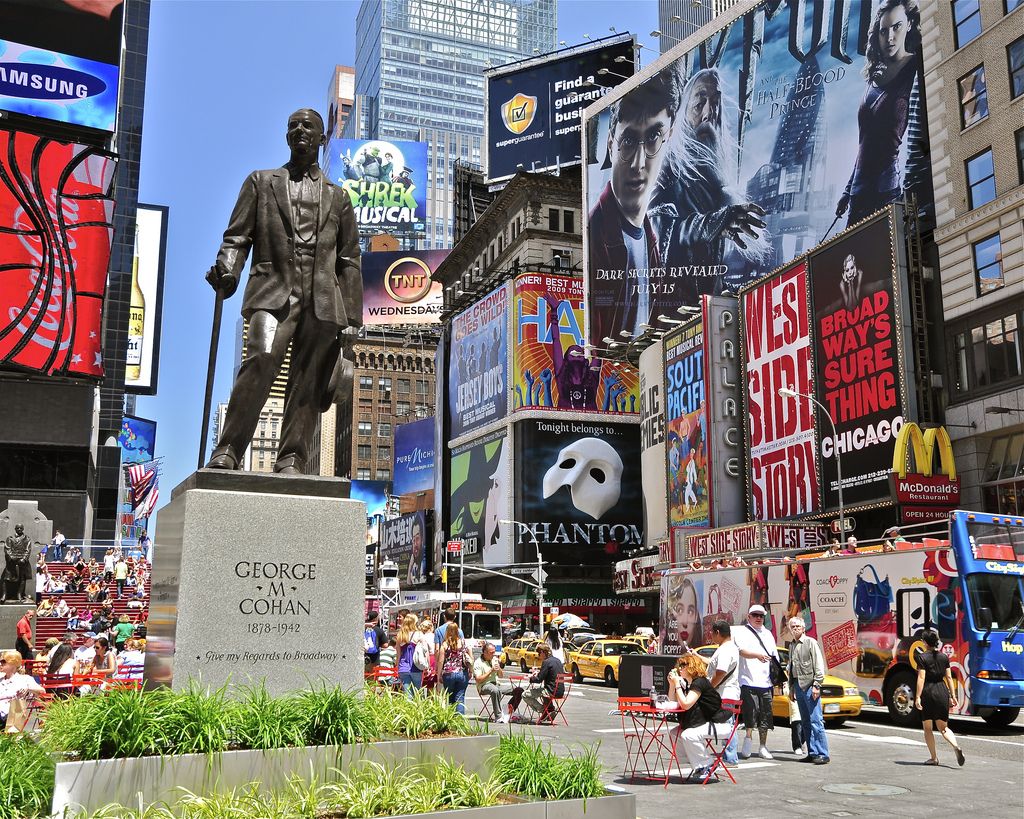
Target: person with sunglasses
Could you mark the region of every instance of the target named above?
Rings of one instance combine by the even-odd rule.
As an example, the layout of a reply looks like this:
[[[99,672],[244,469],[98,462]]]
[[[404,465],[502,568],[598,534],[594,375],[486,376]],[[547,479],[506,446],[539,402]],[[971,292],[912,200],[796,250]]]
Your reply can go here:
[[[765,626],[766,608],[756,604],[749,607],[746,625],[732,629],[733,639],[739,651],[739,676],[742,714],[745,728],[745,735],[739,755],[742,760],[751,757],[752,734],[755,727],[759,735],[759,757],[770,761],[773,757],[766,745],[768,733],[773,727],[772,701],[773,695],[769,660],[773,655],[778,661],[778,655],[775,638],[770,629]]]

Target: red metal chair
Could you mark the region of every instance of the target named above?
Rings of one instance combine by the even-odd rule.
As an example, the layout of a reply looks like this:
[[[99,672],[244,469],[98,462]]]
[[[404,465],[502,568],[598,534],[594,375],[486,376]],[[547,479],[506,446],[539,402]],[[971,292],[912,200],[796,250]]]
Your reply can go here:
[[[735,785],[736,781],[725,762],[724,757],[726,750],[736,734],[740,720],[741,704],[739,700],[722,699],[722,711],[729,713],[732,717],[732,725],[723,742],[718,735],[717,726],[722,723],[709,723],[709,733],[705,740],[708,750],[714,761],[708,768],[707,772],[701,784],[706,784],[718,768],[722,769]],[[716,745],[721,742],[720,750]]]
[[[637,709],[650,707],[650,697],[618,697],[618,710],[621,716],[623,733],[626,749],[626,755],[623,773],[624,777],[628,772],[631,779],[635,779],[638,766],[642,758],[645,770],[650,771],[650,767],[646,754],[648,749],[644,744],[636,723],[631,712],[635,713]]]
[[[563,685],[563,696],[558,698],[550,697],[544,697],[543,706],[538,722],[542,723],[549,721],[553,725],[560,716],[564,725],[569,726],[564,713],[564,705],[570,694],[573,682],[572,674],[565,673],[557,675],[557,681]]]

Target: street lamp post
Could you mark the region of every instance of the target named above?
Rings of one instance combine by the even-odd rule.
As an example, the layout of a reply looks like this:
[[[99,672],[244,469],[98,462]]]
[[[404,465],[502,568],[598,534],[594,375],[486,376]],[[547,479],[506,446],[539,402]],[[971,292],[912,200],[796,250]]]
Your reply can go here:
[[[534,532],[524,523],[515,520],[507,519],[502,519],[498,522],[524,528],[530,535],[536,548],[537,558],[537,586],[538,608],[538,620],[540,629],[543,631],[544,619],[544,591],[543,562],[539,543]]]
[[[846,529],[843,498],[843,484],[841,466],[841,460],[838,443],[838,437],[834,421],[828,410],[822,403],[812,396],[800,393],[789,387],[781,387],[778,392],[780,396],[792,399],[802,398],[811,402],[821,409],[831,426],[833,435],[833,451],[835,455],[837,470],[839,518],[841,538],[846,539]]]

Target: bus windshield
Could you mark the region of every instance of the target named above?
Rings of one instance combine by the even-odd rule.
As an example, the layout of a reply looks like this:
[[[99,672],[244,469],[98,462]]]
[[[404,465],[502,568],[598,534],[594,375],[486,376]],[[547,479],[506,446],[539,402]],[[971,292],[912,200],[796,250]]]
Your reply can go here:
[[[991,613],[993,631],[1006,631],[1014,627],[1024,615],[1022,604],[1021,579],[1017,576],[985,573],[970,574],[966,579],[966,586],[976,623],[980,626],[978,622],[978,613],[981,608],[988,608]]]
[[[500,615],[496,613],[476,612],[463,612],[461,616],[460,625],[464,634],[468,638],[484,640],[500,640],[501,634]]]
[[[967,528],[976,559],[983,560],[1024,561],[1024,527],[1004,524],[973,521],[968,521]]]

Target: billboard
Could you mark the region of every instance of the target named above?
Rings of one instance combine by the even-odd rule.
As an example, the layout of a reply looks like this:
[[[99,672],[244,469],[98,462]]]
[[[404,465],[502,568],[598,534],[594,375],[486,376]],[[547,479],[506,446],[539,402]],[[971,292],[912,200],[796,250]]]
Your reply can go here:
[[[668,505],[669,525],[673,529],[711,526],[711,448],[708,432],[707,385],[707,355],[705,343],[705,323],[701,317],[686,324],[665,338],[666,432],[666,449],[668,469]]]
[[[780,388],[789,388],[805,396],[814,396],[814,376],[810,330],[808,276],[805,261],[756,284],[741,294],[743,323],[748,423],[748,463],[751,519],[756,520],[780,519],[817,512],[821,507],[820,488],[816,461],[815,420],[812,402],[805,397],[789,398],[779,395]]]
[[[427,144],[422,142],[371,140],[334,139],[329,143],[326,163],[330,179],[349,193],[360,231],[405,234],[424,232],[427,204]]]
[[[764,2],[732,21],[699,46],[654,71],[646,71],[642,81],[586,116],[584,185],[589,214],[584,228],[588,292],[588,336],[594,344],[623,330],[632,331],[681,305],[694,305],[698,295],[733,292],[818,245],[834,230],[842,230],[908,193],[915,196],[927,227],[933,208],[920,59],[920,22],[893,26],[893,44],[879,47],[879,17],[868,0],[816,0],[812,3]]]
[[[366,252],[361,255],[361,267],[363,283],[363,326],[406,324],[436,324],[443,309],[443,284],[431,280],[432,274],[448,254],[447,250]]]
[[[515,461],[516,519],[526,526],[516,528],[518,554],[531,554],[534,537],[542,545],[544,560],[565,565],[596,564],[608,565],[611,554],[643,547],[643,498],[640,462],[638,458],[640,432],[639,425],[619,422],[532,419],[515,422],[516,456]]]
[[[519,166],[526,170],[538,172],[580,163],[580,138],[583,110],[635,71],[635,48],[632,35],[624,34],[606,38],[595,43],[485,71],[486,136],[484,142],[486,153],[484,165],[488,179],[494,181],[510,178],[516,174]],[[599,69],[608,69],[606,74],[599,74]]]
[[[507,326],[508,288],[502,285],[453,318],[448,384],[450,428],[450,440],[456,439],[485,424],[504,418],[508,411],[508,337]]]
[[[351,481],[350,496],[352,500],[362,501],[366,504],[367,526],[367,545],[379,543],[380,528],[386,517],[389,498],[391,494],[391,486],[389,481],[363,480],[356,479]]]
[[[102,309],[111,250],[113,201],[111,195],[116,161],[92,148],[77,144],[57,142],[26,133],[0,130],[0,256],[4,272],[0,278],[0,368],[56,375],[102,377]]]
[[[428,491],[434,489],[435,449],[434,439],[435,431],[435,417],[428,417],[412,422],[399,425],[395,428],[393,482],[393,493],[399,496],[412,493]]]
[[[117,441],[122,452],[120,461],[125,465],[152,462],[155,456],[155,438],[157,422],[133,416],[123,416],[123,421],[117,437]]]
[[[823,508],[838,509],[837,457],[841,457],[845,507],[888,499],[893,443],[907,412],[903,354],[897,335],[899,285],[893,245],[895,225],[890,211],[882,216],[822,247],[810,256],[814,322],[817,399],[827,408],[836,427],[837,442],[832,439],[830,422],[819,409],[820,465],[824,491]]]
[[[587,359],[583,334],[583,284],[581,279],[564,276],[532,273],[517,277],[514,282],[514,317],[513,322],[514,358],[512,372],[513,409],[568,410],[633,414],[639,412],[638,373],[629,366],[616,366],[597,357]]]
[[[640,354],[639,367],[641,405],[640,416],[642,485],[644,504],[644,534],[646,546],[653,547],[668,537],[667,521],[668,517],[664,477],[666,473],[664,348],[662,341],[657,341]]]
[[[117,109],[124,3],[116,0],[99,3],[41,3],[37,0],[1,0],[0,18],[3,22],[0,43],[0,109],[8,111],[106,131],[114,131]]]
[[[148,516],[136,517],[136,509],[150,509],[155,506],[158,495],[158,467],[155,463],[155,438],[157,425],[155,421],[133,416],[123,416],[122,425],[116,438],[121,451],[121,462],[123,466],[148,465],[136,482],[134,497],[131,476],[124,482],[119,513],[119,533],[122,546],[134,546],[147,525]],[[147,502],[146,496],[151,492],[156,492],[156,496]]]
[[[380,560],[391,560],[399,566],[399,580],[402,587],[424,584],[428,579],[428,548],[426,516],[424,511],[415,511],[384,522],[381,527],[381,537],[379,546]]]
[[[491,566],[507,565],[513,562],[508,526],[500,524],[501,520],[509,518],[509,499],[512,494],[510,459],[510,442],[502,429],[451,450],[450,461],[450,511],[449,538],[463,540],[466,561]]]
[[[136,216],[136,229],[128,328],[128,340],[126,352],[125,385],[126,392],[151,395],[156,393],[159,356],[167,230],[167,207],[139,204]]]

